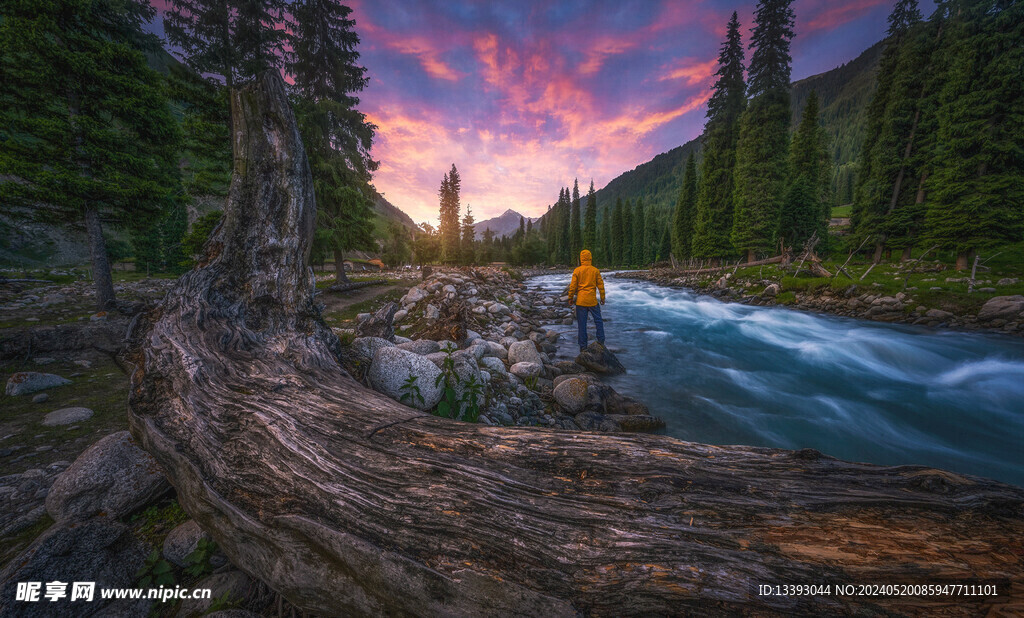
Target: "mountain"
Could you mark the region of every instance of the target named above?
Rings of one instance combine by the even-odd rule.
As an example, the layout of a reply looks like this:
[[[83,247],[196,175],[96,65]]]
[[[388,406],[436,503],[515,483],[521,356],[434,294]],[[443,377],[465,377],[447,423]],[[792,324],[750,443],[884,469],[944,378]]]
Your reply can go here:
[[[514,235],[519,228],[520,220],[524,218],[519,212],[509,209],[499,216],[483,221],[474,224],[475,235],[477,239],[482,239],[485,229],[491,229],[496,238]],[[525,218],[535,222],[539,219],[533,218]]]
[[[833,141],[832,149],[834,169],[833,181],[838,203],[848,203],[852,198],[853,176],[856,172],[856,159],[860,151],[864,134],[866,109],[875,90],[875,72],[885,42],[879,42],[863,52],[855,59],[829,71],[797,81],[792,84],[791,100],[794,128],[811,90],[817,92],[821,108],[821,123]],[[695,152],[699,163],[701,154],[701,139],[697,138],[660,155],[615,178],[597,192],[599,213],[614,204],[617,198],[635,201],[642,196],[645,207],[668,213],[674,207],[680,191],[685,164],[690,152]]]
[[[391,203],[371,185],[373,192],[373,203],[372,207],[375,215],[375,236],[379,238],[385,238],[387,231],[387,226],[389,222],[394,221],[409,229],[414,229],[416,225],[409,215]]]

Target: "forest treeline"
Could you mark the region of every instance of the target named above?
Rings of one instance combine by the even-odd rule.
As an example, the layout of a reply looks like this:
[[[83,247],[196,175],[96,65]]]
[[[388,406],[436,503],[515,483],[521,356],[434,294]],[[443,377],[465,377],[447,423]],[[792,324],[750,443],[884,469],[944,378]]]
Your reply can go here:
[[[110,308],[115,298],[109,262],[131,256],[143,271],[179,272],[186,268],[218,218],[214,212],[187,229],[187,207],[201,201],[221,202],[229,189],[232,155],[229,90],[271,69],[288,76],[289,93],[310,162],[318,207],[313,259],[333,254],[342,280],[344,251],[377,248],[373,235],[371,174],[379,165],[370,155],[375,128],[358,109],[358,93],[367,85],[366,69],[359,65],[358,38],[350,8],[334,0],[170,0],[163,19],[167,39],[183,62],[161,62],[167,73],[158,72],[146,60],[163,58],[162,41],[144,29],[157,15],[148,0],[10,0],[0,4],[0,176],[0,195],[7,216],[86,229],[99,309]]]

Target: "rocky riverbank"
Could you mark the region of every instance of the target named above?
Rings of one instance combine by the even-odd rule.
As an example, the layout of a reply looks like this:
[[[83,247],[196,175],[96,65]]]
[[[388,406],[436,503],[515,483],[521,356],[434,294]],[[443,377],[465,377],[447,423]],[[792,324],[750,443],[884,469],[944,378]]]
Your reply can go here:
[[[968,278],[943,276],[940,268],[927,277],[917,272],[916,285],[887,285],[876,280],[865,283],[837,277],[831,281],[811,280],[804,281],[780,276],[766,277],[756,269],[740,270],[735,277],[731,270],[684,274],[676,270],[665,268],[619,273],[612,276],[646,281],[667,287],[688,289],[726,301],[762,306],[779,305],[797,309],[876,321],[972,331],[983,330],[1024,337],[1024,296],[1017,294],[999,295],[999,288],[1016,288],[1019,281],[1015,279],[1003,279],[996,281],[982,281],[971,303],[953,302],[941,292],[942,286],[965,285]],[[895,284],[907,282],[899,270],[887,274],[883,268],[879,274]]]
[[[460,403],[460,413],[456,417],[493,425],[542,426],[573,430],[640,431],[659,429],[665,423],[649,414],[643,403],[617,393],[598,376],[624,371],[612,353],[597,343],[575,359],[558,358],[559,333],[549,326],[573,324],[567,299],[527,291],[520,274],[493,268],[475,268],[432,273],[396,303],[389,303],[373,314],[360,314],[355,330],[338,330],[339,334],[352,342],[345,348],[346,365],[351,373],[379,392],[423,410],[451,410],[450,398]],[[455,398],[445,395],[445,383],[451,383]]]

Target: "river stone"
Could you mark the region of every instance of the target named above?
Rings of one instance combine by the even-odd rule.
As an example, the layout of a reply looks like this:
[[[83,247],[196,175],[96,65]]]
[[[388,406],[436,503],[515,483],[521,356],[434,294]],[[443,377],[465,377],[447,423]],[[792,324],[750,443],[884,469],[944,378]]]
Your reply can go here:
[[[439,351],[445,352],[448,351],[454,352],[458,350],[458,345],[454,341],[448,340],[441,340],[437,342],[439,347]]]
[[[761,294],[768,297],[774,297],[779,294],[781,289],[779,284],[773,283],[767,286]]]
[[[563,375],[570,374],[580,374],[586,372],[586,368],[574,361],[562,360],[554,363],[554,365]]]
[[[378,337],[390,341],[394,339],[394,331],[393,327],[394,317],[398,309],[398,304],[394,302],[388,302],[374,313],[368,318],[359,322],[356,328],[356,333],[357,337]]]
[[[93,416],[93,410],[83,407],[70,407],[56,410],[46,415],[41,423],[45,426],[54,426],[69,425],[87,420]]]
[[[177,615],[180,618],[187,618],[204,615],[218,599],[225,598],[229,604],[247,611],[262,609],[271,602],[273,593],[262,581],[252,578],[238,569],[211,575],[193,585],[195,589],[211,589],[211,599],[189,599],[182,601],[181,607]]]
[[[440,309],[436,305],[432,304],[427,304],[424,311],[424,317],[428,320],[437,320],[440,316]]]
[[[495,342],[489,341],[485,341],[486,349],[484,356],[487,357],[494,357],[500,359],[506,359],[508,356],[508,352],[505,346]]]
[[[49,398],[49,394],[44,392],[45,393],[38,393],[32,397],[32,403],[42,403],[46,402]]]
[[[1024,311],[1024,296],[1020,295],[1013,296],[999,296],[989,299],[983,306],[979,312],[977,317],[978,321],[985,322],[997,319],[1013,320]]]
[[[180,567],[185,567],[189,565],[188,556],[194,552],[202,539],[210,540],[210,536],[200,528],[199,524],[194,520],[190,520],[172,529],[165,539],[162,548],[162,556],[170,562]]]
[[[937,309],[930,309],[925,312],[926,317],[945,321],[953,318],[956,316],[950,312]]]
[[[589,370],[602,375],[616,375],[625,373],[625,369],[614,354],[606,347],[602,344],[596,341],[589,344],[575,359],[576,362]]]
[[[349,347],[349,351],[352,357],[365,363],[371,362],[377,350],[386,347],[394,347],[394,344],[386,339],[379,337],[367,336],[354,339]]]
[[[474,357],[474,359],[478,361],[486,355],[489,351],[488,346],[481,340],[480,340],[466,348],[465,352]]]
[[[441,370],[426,357],[397,347],[385,347],[377,350],[375,354],[367,376],[372,387],[376,390],[399,402],[404,393],[401,388],[409,377],[417,377],[415,383],[424,401],[404,401],[405,404],[423,410],[431,409],[439,402],[443,393],[441,386],[435,386],[435,381]]]
[[[507,371],[504,364],[500,359],[495,357],[486,356],[479,360],[479,365],[485,368],[494,375],[504,377],[508,375]]]
[[[35,372],[17,372],[10,376],[6,385],[5,394],[14,396],[31,394],[43,390],[59,386],[71,384],[71,381],[54,374]]]
[[[401,305],[409,305],[414,304],[427,297],[427,293],[422,289],[418,287],[412,287],[401,300]]]
[[[74,618],[87,615],[122,616],[144,616],[148,614],[149,601],[106,600],[101,597],[99,590],[105,588],[134,588],[137,581],[136,574],[145,562],[146,549],[125,524],[106,517],[96,517],[80,523],[64,522],[55,524],[45,531],[22,553],[10,561],[0,574],[0,615],[25,617],[63,617]],[[13,602],[18,582],[44,582],[38,602]],[[96,587],[92,602],[80,600],[70,602],[71,582],[95,582]],[[45,599],[45,582],[68,582],[67,597],[54,602]]]
[[[555,387],[553,393],[554,398],[560,407],[569,414],[574,415],[582,411],[587,404],[588,400],[588,384],[585,380],[573,377],[559,382]]]
[[[56,521],[81,521],[99,513],[115,518],[124,516],[149,503],[171,489],[162,471],[152,457],[134,444],[128,431],[122,431],[104,437],[84,451],[75,462],[56,478],[47,495],[45,504],[48,513]]]
[[[510,364],[517,364],[523,362],[541,364],[542,360],[534,342],[529,340],[524,341],[519,341],[509,346],[508,353],[508,359]]]
[[[512,365],[509,369],[510,373],[522,379],[538,377],[542,370],[542,366],[540,363],[530,362],[520,362]]]
[[[589,411],[585,411],[575,415],[574,420],[580,429],[591,431],[616,432],[621,430],[620,426],[613,420],[606,416],[596,412]]]
[[[399,344],[397,347],[420,355],[424,355],[438,352],[440,349],[438,342],[421,338],[420,340],[415,340],[408,343]]]

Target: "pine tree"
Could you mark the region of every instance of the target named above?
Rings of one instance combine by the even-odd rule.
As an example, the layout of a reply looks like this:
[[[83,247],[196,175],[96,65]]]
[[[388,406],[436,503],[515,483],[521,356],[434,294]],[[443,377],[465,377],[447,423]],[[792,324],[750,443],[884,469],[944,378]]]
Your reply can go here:
[[[360,100],[354,95],[367,84],[366,69],[358,65],[359,54],[356,50],[359,40],[350,16],[352,10],[331,0],[302,0],[293,4],[289,53],[286,57],[286,71],[294,79],[290,88],[297,120],[310,165],[317,204],[316,250],[333,252],[337,282],[345,282],[344,253],[355,249],[374,250],[371,175],[378,165],[370,156],[375,127],[355,107]]]
[[[612,244],[612,233],[611,228],[613,217],[613,208],[607,208],[605,212],[600,225],[599,246],[599,264],[604,267],[608,267],[614,264]]]
[[[564,264],[576,264],[576,258],[573,254],[572,241],[572,226],[571,221],[572,209],[572,205],[569,188],[565,186],[560,208],[559,223],[560,221],[560,231],[559,235],[560,241],[559,263]]]
[[[461,180],[456,167],[453,163],[450,171],[444,176],[439,193],[440,197],[440,220],[439,231],[441,243],[441,260],[445,263],[454,263],[458,261],[460,256],[460,228],[459,223]]]
[[[276,26],[283,20],[285,0],[233,0],[225,2],[214,0],[170,0],[168,9],[164,15],[164,29],[169,42],[180,50],[186,64],[198,73],[221,76],[229,89],[243,81],[253,78],[264,70],[279,66],[282,44],[286,32]]]
[[[656,261],[661,261],[668,260],[672,250],[671,239],[671,228],[667,224],[662,231]]]
[[[647,209],[644,236],[644,264],[651,264],[659,260],[659,255],[662,227],[671,227],[666,225],[659,225],[663,223],[660,214],[652,208]]]
[[[597,205],[595,187],[592,179],[587,196],[586,208],[584,215],[582,248],[590,250],[593,252],[598,249],[597,240]]]
[[[175,63],[168,67],[167,82],[168,96],[181,111],[182,153],[181,171],[183,188],[188,200],[201,196],[227,196],[231,176],[232,148],[228,91],[223,85],[201,76],[182,64]]]
[[[694,153],[692,151],[687,160],[683,180],[683,185],[674,211],[671,229],[671,236],[672,252],[676,259],[682,261],[692,257],[692,246],[694,231],[694,221],[696,214],[698,191],[696,166]]]
[[[823,184],[827,183],[823,173],[823,163],[827,155],[824,132],[819,123],[819,108],[817,94],[811,91],[801,117],[801,121],[793,138],[790,149],[788,186],[780,217],[778,237],[787,247],[797,250],[815,233],[820,241],[826,238],[827,221],[823,203]]]
[[[578,255],[582,247],[583,237],[581,227],[581,202],[578,184],[578,179],[574,179],[574,183],[572,193],[571,220],[570,221],[570,251],[573,256]]]
[[[467,204],[466,213],[462,220],[462,228],[461,257],[460,262],[465,265],[470,265],[474,264],[476,257],[474,218],[471,212],[471,206]]]
[[[927,201],[926,235],[928,240],[957,253],[957,269],[968,268],[974,253],[1002,242],[1019,242],[1024,232],[1024,152],[1019,145],[1024,126],[1021,104],[1024,99],[1024,83],[1020,72],[1024,62],[1024,4],[984,0],[959,1],[945,0],[939,4],[939,13],[949,18],[935,64],[946,67],[942,89],[936,93],[938,138],[943,148],[936,151],[931,163],[935,173],[927,181],[932,188]]]
[[[621,198],[617,198],[610,222],[610,232],[611,266],[621,266],[623,262],[624,238],[624,207]]]
[[[631,201],[627,200],[623,206],[622,215],[622,250],[621,265],[628,267],[633,267],[633,209]]]
[[[736,249],[747,254],[748,261],[754,261],[756,251],[772,251],[785,189],[790,115],[790,42],[792,38],[794,18],[790,0],[761,0],[757,7],[751,45],[754,50],[749,69],[749,105],[742,115],[736,153],[734,200],[734,218],[731,239]]]
[[[708,104],[707,121],[703,141],[703,154],[690,250],[693,257],[719,259],[735,253],[730,236],[733,225],[734,170],[740,118],[746,106],[744,75],[744,55],[737,15],[734,11],[728,24],[726,39],[721,48],[718,61],[717,80]]]
[[[100,0],[84,3],[67,0],[6,0],[0,9],[0,96],[0,194],[5,214],[85,227],[90,247],[97,306],[105,311],[115,299],[103,228],[104,222],[123,225],[152,216],[174,201],[179,185],[176,154],[181,135],[166,99],[161,76],[148,67],[142,51],[154,49],[158,42],[150,35],[144,35],[142,28],[155,14],[148,2]]]
[[[635,207],[633,215],[631,218],[633,229],[632,258],[631,261],[634,267],[642,267],[645,265],[646,253],[646,242],[647,220],[642,198],[639,198]]]

